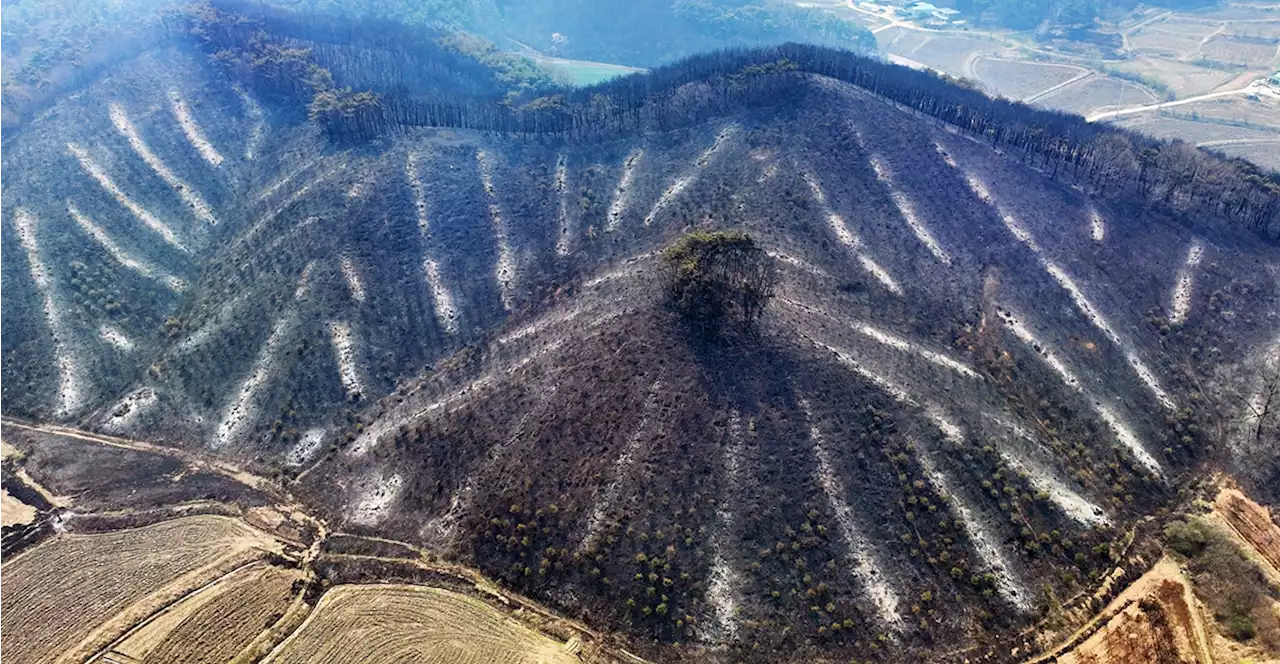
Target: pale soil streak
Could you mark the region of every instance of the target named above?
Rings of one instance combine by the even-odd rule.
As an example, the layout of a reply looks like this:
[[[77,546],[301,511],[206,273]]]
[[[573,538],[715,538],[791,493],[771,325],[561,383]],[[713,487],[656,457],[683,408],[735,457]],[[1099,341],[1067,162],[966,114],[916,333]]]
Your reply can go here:
[[[695,160],[694,169],[691,173],[677,178],[663,193],[643,221],[644,226],[650,226],[656,217],[676,198],[690,185],[696,181],[699,172],[707,166],[723,145],[737,130],[737,125],[730,125],[719,132],[710,147]]]
[[[1170,322],[1175,325],[1179,325],[1185,322],[1190,310],[1194,279],[1194,272],[1202,260],[1204,249],[1203,243],[1198,240],[1194,240],[1189,247],[1184,263],[1177,275],[1177,282],[1171,296],[1170,315]]]
[[[147,145],[121,105],[114,102],[109,106],[109,115],[118,132],[125,137],[133,150],[192,210],[197,218],[214,226],[218,221],[213,215],[212,210],[196,190],[177,176]]]
[[[899,211],[913,233],[938,261],[949,266],[951,262],[951,258],[924,223],[920,220],[913,203],[908,199],[895,182],[893,175],[886,164],[877,156],[870,157],[870,163],[879,180],[887,185],[890,191],[891,197]]]
[[[348,291],[352,300],[358,303],[363,303],[366,298],[366,293],[362,280],[353,260],[349,255],[345,254],[341,256],[339,264],[340,270],[348,287]]]
[[[1090,230],[1091,238],[1096,242],[1104,242],[1106,234],[1106,225],[1104,220],[1100,214],[1096,209],[1090,209]]]
[[[1040,341],[1032,330],[1022,322],[1020,316],[1001,306],[997,311],[1006,328],[1017,338],[1035,352],[1062,380],[1064,384],[1081,394],[1090,404],[1102,420],[1111,428],[1117,439],[1134,457],[1142,465],[1158,476],[1164,475],[1161,466],[1147,450],[1130,427],[1117,416],[1111,408],[1103,404],[1098,398],[1086,391],[1080,380],[1048,346]]]
[[[191,252],[172,230],[149,211],[127,196],[98,163],[92,159],[87,150],[76,144],[68,142],[65,147],[77,160],[85,171],[122,206],[149,229],[159,235],[167,244],[185,253]]]
[[[1035,490],[1044,492],[1059,508],[1067,516],[1087,527],[1103,526],[1110,525],[1110,520],[1102,508],[1073,490],[1036,462],[1027,456],[1002,448],[1000,454],[1007,464],[1025,477]],[[1044,447],[1031,433],[1016,424],[996,417],[988,417],[1016,435],[1038,447]]]
[[[101,339],[115,348],[124,352],[129,352],[133,350],[135,346],[134,342],[125,335],[123,331],[108,324],[104,323],[99,325],[98,332]]]
[[[254,123],[245,144],[244,158],[251,161],[255,159],[257,148],[260,144],[265,132],[265,115],[260,105],[239,86],[233,86],[233,89],[239,97],[248,116],[253,119]]]
[[[35,518],[37,510],[33,507],[10,495],[7,489],[0,489],[0,515],[0,526],[6,527],[31,523]]]
[[[617,500],[624,481],[630,475],[630,471],[637,461],[642,443],[663,385],[661,377],[652,384],[642,411],[641,420],[633,430],[623,451],[613,464],[612,480],[597,497],[592,511],[587,520],[584,535],[575,550],[581,552],[593,545],[605,523],[609,511]]]
[[[242,295],[223,304],[209,321],[174,347],[173,353],[180,354],[189,352],[209,342],[238,316],[238,310],[249,303],[247,295]]]
[[[313,428],[304,432],[297,443],[286,453],[285,460],[286,465],[293,466],[299,466],[311,459],[319,450],[324,441],[325,430],[320,428]]]
[[[558,200],[558,211],[559,231],[556,246],[556,253],[560,256],[568,256],[571,245],[571,236],[570,221],[568,211],[567,182],[567,160],[564,155],[560,155],[557,161],[555,175],[555,188]]]
[[[900,351],[916,355],[933,364],[970,379],[981,380],[982,376],[966,365],[941,353],[927,349],[918,344],[860,321],[852,320],[841,320],[815,307],[784,296],[778,298],[780,302],[806,313],[823,317],[839,325],[846,326],[878,343]]]
[[[644,153],[644,149],[637,149],[628,155],[624,163],[622,173],[609,209],[605,230],[609,232],[615,231],[621,225],[622,216],[630,199],[630,190],[636,167]]]
[[[186,281],[165,273],[158,268],[142,260],[132,257],[111,239],[102,228],[98,226],[88,218],[74,205],[68,202],[67,207],[68,213],[82,230],[91,237],[116,261],[126,268],[144,277],[156,280],[174,292],[183,292],[187,287]]]
[[[215,449],[222,447],[236,438],[251,424],[257,413],[257,408],[254,402],[258,392],[274,374],[280,349],[295,324],[295,314],[284,314],[276,322],[269,337],[260,350],[250,373],[241,385],[234,398],[227,407],[217,429],[212,445]],[[295,303],[305,298],[309,287],[309,279],[314,263],[310,263],[304,270],[294,294]]]
[[[376,525],[388,516],[390,509],[399,498],[404,488],[405,478],[399,473],[388,476],[383,472],[377,472],[364,479],[361,483],[361,491],[350,507],[348,519],[351,523],[362,525]]]
[[[1068,294],[1081,313],[1117,347],[1119,348],[1134,371],[1163,407],[1174,411],[1177,406],[1160,384],[1154,373],[1139,357],[1130,344],[1123,340],[1070,275],[1056,262],[1049,258],[1030,232],[1014,217],[994,202],[988,189],[982,181],[970,174],[967,178],[970,188],[984,202],[992,205],[1009,232],[1031,250],[1046,271]]]
[[[435,310],[438,321],[446,332],[450,334],[457,334],[459,327],[459,314],[451,294],[444,285],[439,265],[435,260],[427,258],[424,262],[424,276],[432,295]]]
[[[507,227],[498,204],[487,153],[482,150],[476,152],[476,159],[481,174],[483,187],[490,202],[488,208],[498,248],[498,258],[495,267],[495,276],[500,288],[500,294],[504,309],[510,311],[514,305],[514,290],[517,267],[515,254],[510,244]]]
[[[742,480],[742,468],[744,464],[744,444],[740,414],[735,410],[730,415],[727,436],[723,449],[724,479],[730,489],[721,499],[721,507],[716,511],[721,525],[711,535],[712,557],[706,597],[712,608],[712,619],[706,636],[709,642],[723,644],[735,641],[738,634],[738,614],[741,603],[741,578],[726,559],[724,553],[726,537],[737,532],[736,519],[729,502],[738,493]]]
[[[437,321],[446,332],[451,335],[457,334],[459,327],[459,313],[452,295],[444,284],[439,264],[431,255],[429,247],[423,265],[424,278],[432,298]],[[406,178],[414,198],[416,214],[421,237],[425,247],[430,241],[430,227],[425,189],[419,175],[416,155],[410,153],[406,158],[405,170]],[[487,195],[492,187],[480,152],[476,154],[481,166]]]
[[[1011,604],[1023,612],[1031,609],[1026,591],[1022,589],[1003,554],[985,528],[950,488],[944,475],[937,469],[927,451],[922,448],[917,458],[931,481],[940,492],[952,496],[950,504],[955,510],[982,560],[997,576],[999,593]],[[926,403],[922,404],[901,387],[861,365],[856,359],[846,352],[813,339],[816,345],[833,353],[841,362],[879,387],[901,403],[912,406],[922,407],[930,421],[941,430],[945,437],[954,442],[963,442],[963,432],[958,425],[949,420],[938,406]]]
[[[813,198],[818,203],[829,226],[840,242],[852,253],[863,269],[879,281],[887,290],[896,295],[902,294],[902,289],[887,271],[865,252],[860,238],[850,230],[846,221],[829,207],[825,193],[817,181],[810,175],[806,173],[803,177],[810,189]]]
[[[899,596],[881,573],[883,568],[873,547],[858,525],[851,506],[844,500],[845,488],[837,475],[836,469],[821,432],[812,422],[812,413],[807,399],[800,399],[799,404],[809,426],[809,433],[814,455],[818,463],[815,473],[815,480],[822,489],[835,513],[836,520],[848,550],[848,557],[853,569],[854,575],[863,586],[868,597],[875,606],[881,622],[896,630],[902,629],[902,620],[899,611]]]
[[[828,279],[833,279],[832,275],[820,267],[812,263],[784,252],[772,249],[765,251],[767,255],[776,260],[818,277]]]
[[[188,140],[206,162],[215,167],[220,166],[224,159],[206,138],[192,115],[188,106],[177,90],[169,90],[169,97],[172,110]]]
[[[953,509],[983,563],[995,574],[997,590],[1004,599],[1021,612],[1028,613],[1033,610],[1029,594],[1017,580],[1007,559],[994,538],[988,531],[986,527],[973,513],[968,506],[952,489],[946,476],[937,468],[928,452],[922,449],[917,458],[928,479],[940,493],[949,497],[948,505]]]
[[[120,433],[127,431],[136,422],[137,418],[155,406],[158,402],[158,395],[153,388],[145,387],[134,391],[127,395],[110,410],[108,417],[104,420],[102,425],[105,430]]]
[[[276,182],[269,186],[255,197],[255,202],[260,202],[273,195],[280,189],[290,182],[299,175],[310,169],[318,163],[322,158],[317,157],[304,164]]]
[[[36,230],[37,219],[24,208],[18,208],[14,215],[14,225],[20,245],[26,254],[32,279],[41,298],[41,306],[53,341],[55,362],[58,368],[59,382],[56,416],[60,418],[65,418],[82,408],[87,400],[88,380],[82,363],[70,345],[71,333],[54,298],[52,278],[41,256]]]
[[[338,365],[341,381],[350,399],[363,396],[364,388],[359,373],[356,362],[354,342],[350,326],[343,322],[329,322],[328,329]]]

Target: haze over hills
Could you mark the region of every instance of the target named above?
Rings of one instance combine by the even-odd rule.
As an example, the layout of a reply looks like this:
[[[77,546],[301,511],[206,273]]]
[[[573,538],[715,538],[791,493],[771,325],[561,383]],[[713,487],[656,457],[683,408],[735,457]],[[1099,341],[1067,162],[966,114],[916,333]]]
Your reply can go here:
[[[985,98],[928,75],[817,47],[790,45],[701,56],[647,75],[500,104],[508,92],[496,73],[390,28],[378,33],[228,4],[174,28],[172,42],[114,66],[7,138],[4,160],[4,415],[65,424],[212,455],[276,478],[333,525],[351,533],[399,539],[474,568],[663,660],[681,658],[689,645],[762,661],[824,654],[892,661],[1008,653],[1058,600],[1093,591],[1152,516],[1173,505],[1206,467],[1232,467],[1263,496],[1280,500],[1273,395],[1280,338],[1277,182],[1204,153]],[[689,230],[746,230],[774,259],[783,280],[755,335],[722,344],[694,340],[663,306],[661,250]]]

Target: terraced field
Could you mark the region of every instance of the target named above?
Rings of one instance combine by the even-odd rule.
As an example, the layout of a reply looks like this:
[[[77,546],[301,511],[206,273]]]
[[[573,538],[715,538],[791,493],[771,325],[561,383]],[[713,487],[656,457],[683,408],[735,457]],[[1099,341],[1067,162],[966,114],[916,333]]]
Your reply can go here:
[[[1,573],[5,589],[3,601],[4,661],[23,663],[81,661],[158,608],[234,568],[261,557],[274,546],[272,541],[234,519],[196,515],[134,530],[97,535],[61,535],[6,562]]]
[[[1078,76],[1088,73],[1086,69],[1074,66],[1009,60],[984,57],[977,60],[974,66],[974,72],[983,85],[997,94],[1013,100],[1021,100],[1066,82]]]
[[[327,592],[303,626],[265,660],[263,664],[336,664],[362,662],[449,662],[455,664],[572,664],[580,660],[560,643],[539,634],[472,598],[442,589],[413,586],[381,585],[337,586]]]

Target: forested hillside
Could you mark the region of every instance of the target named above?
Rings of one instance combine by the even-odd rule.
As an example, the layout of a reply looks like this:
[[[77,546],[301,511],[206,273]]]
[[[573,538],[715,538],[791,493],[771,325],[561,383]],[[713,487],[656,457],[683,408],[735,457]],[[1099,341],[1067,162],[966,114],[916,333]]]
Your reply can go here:
[[[206,450],[278,477],[343,531],[399,537],[473,566],[662,662],[717,656],[735,660],[1006,661],[1035,621],[1087,602],[1109,569],[1142,552],[1153,522],[1205,468],[1232,467],[1259,487],[1280,485],[1276,453],[1280,288],[1278,183],[1244,164],[986,97],[931,76],[834,50],[797,45],[713,53],[585,90],[519,89],[403,26],[310,20],[221,3],[165,25],[167,43],[117,65],[7,140],[3,158],[4,414]],[[743,231],[770,259],[781,277],[753,332],[724,341],[689,333],[663,294],[664,250],[691,231]]]

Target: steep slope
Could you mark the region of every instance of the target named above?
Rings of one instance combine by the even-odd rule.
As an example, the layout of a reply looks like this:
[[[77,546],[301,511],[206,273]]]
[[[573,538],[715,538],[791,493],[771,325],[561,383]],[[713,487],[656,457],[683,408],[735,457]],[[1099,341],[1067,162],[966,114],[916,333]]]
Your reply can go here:
[[[624,630],[663,658],[681,654],[676,641],[763,658],[822,649],[857,658],[906,659],[904,645],[956,660],[1018,646],[1017,631],[1057,598],[1087,590],[1110,565],[1137,520],[1158,510],[1253,411],[1257,360],[1274,348],[1279,293],[1274,248],[1209,219],[1190,219],[1077,191],[972,137],[828,76],[783,72],[793,96],[710,114],[711,84],[685,84],[663,107],[696,109],[673,128],[595,140],[532,139],[453,128],[413,128],[339,149],[320,130],[226,79],[197,52],[176,48],[149,52],[61,102],[12,141],[5,153],[3,393],[6,413],[193,446],[283,472],[341,528],[423,542],[598,625]],[[773,254],[785,278],[756,338],[729,347],[696,345],[661,306],[658,251],[689,227],[746,229]]]

